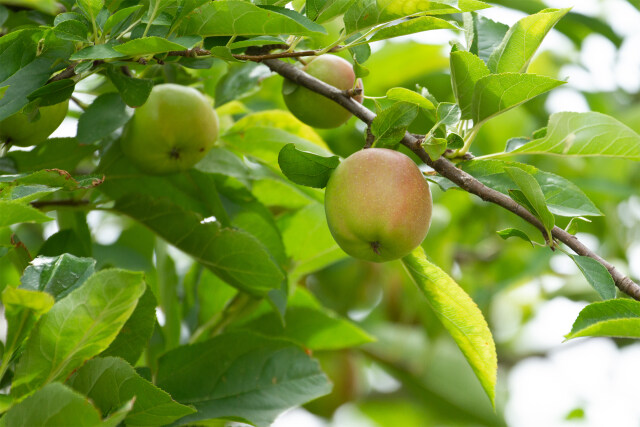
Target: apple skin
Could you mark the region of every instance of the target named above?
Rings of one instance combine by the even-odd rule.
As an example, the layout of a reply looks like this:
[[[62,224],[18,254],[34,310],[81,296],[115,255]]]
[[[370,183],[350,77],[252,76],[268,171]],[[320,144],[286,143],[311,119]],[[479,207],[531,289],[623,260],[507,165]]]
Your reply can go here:
[[[325,193],[325,211],[331,233],[338,244],[346,253],[356,258],[376,262],[384,262],[400,258],[408,254],[424,240],[429,228],[432,210],[432,200],[429,186],[416,164],[407,156],[394,150],[378,148],[368,148],[355,153],[342,162],[333,172],[328,182]]]
[[[0,122],[0,140],[12,145],[25,147],[39,144],[44,142],[60,125],[66,116],[68,110],[68,106],[69,100],[53,105],[39,108],[39,115],[34,121],[30,121],[28,114],[21,112],[16,113]]]
[[[333,101],[300,85],[285,79],[282,90],[285,103],[290,111],[301,121],[313,127],[320,128],[336,128],[343,124],[353,115],[344,108]],[[346,59],[333,55],[322,55],[310,61],[302,70],[314,77],[341,90],[353,89],[356,84],[356,77],[352,66]],[[358,102],[362,102],[362,95],[353,98]],[[360,79],[357,86],[362,87]]]
[[[162,84],[154,87],[144,105],[138,108],[126,126],[121,139],[121,146],[125,155],[142,171],[151,174],[166,174],[184,171],[189,169],[202,159],[213,146],[218,136],[219,124],[218,117],[209,100],[196,89],[176,84]]]

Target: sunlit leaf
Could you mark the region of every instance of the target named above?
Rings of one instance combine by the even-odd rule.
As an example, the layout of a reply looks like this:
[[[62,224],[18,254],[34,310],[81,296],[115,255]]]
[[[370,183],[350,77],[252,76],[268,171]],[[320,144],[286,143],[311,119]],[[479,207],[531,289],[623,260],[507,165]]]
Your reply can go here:
[[[495,388],[497,372],[497,359],[494,341],[486,321],[478,307],[464,290],[442,270],[428,261],[422,247],[418,247],[414,252],[406,256],[402,260],[405,267],[416,284],[426,297],[435,314],[456,342],[477,376],[491,402],[495,407]]]

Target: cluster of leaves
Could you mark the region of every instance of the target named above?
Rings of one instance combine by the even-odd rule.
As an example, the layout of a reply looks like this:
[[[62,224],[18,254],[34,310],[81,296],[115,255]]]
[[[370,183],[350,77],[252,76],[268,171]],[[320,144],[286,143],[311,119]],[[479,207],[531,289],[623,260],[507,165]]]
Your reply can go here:
[[[489,6],[477,0],[418,2],[353,0],[295,1],[291,10],[281,1],[153,0],[149,2],[85,0],[54,2],[11,1],[9,7],[0,5],[0,94],[0,120],[22,110],[57,104],[75,95],[95,95],[79,115],[77,137],[52,139],[30,151],[9,151],[0,161],[0,283],[8,328],[0,369],[0,379],[11,391],[0,400],[5,425],[32,425],[61,423],[149,425],[184,424],[214,419],[237,420],[268,426],[280,412],[328,393],[332,385],[310,353],[354,347],[374,340],[368,333],[320,303],[315,296],[297,284],[307,275],[346,258],[326,229],[321,189],[339,160],[315,131],[281,110],[253,111],[244,102],[270,73],[263,65],[241,61],[249,46],[285,45],[351,54],[358,75],[365,76],[370,42],[436,29],[464,29],[468,46],[455,45],[451,54],[451,75],[456,102],[440,102],[426,90],[389,89],[371,129],[375,146],[395,148],[411,123],[426,117],[425,148],[434,159],[443,154],[464,154],[485,121],[559,85],[558,80],[524,73],[542,38],[567,10],[547,10],[524,19],[510,29],[470,13]],[[117,139],[133,108],[143,104],[154,84],[167,81],[198,86],[214,98],[222,128],[221,142],[194,169],[179,175],[149,176],[139,172],[122,154]],[[492,336],[481,312],[460,286],[428,260],[421,247],[402,262],[471,365],[493,404],[497,362]],[[459,166],[489,186],[512,196],[539,217],[550,231],[556,215],[577,218],[602,214],[584,194],[564,178],[527,165],[494,158],[463,162]],[[512,140],[501,157],[522,153],[640,157],[639,137],[608,115],[564,113],[552,116],[546,129],[530,140]],[[602,302],[582,315],[572,335],[630,335],[616,326],[616,307]],[[118,219],[126,228],[115,243],[96,244],[86,213],[95,210]],[[573,257],[604,299],[615,296],[612,280],[599,264]],[[53,211],[59,230],[46,239],[32,236],[33,225],[52,221]],[[195,261],[184,275],[177,274],[175,247]],[[442,188],[451,188],[451,182],[433,177]],[[527,235],[520,230],[507,230],[504,235]],[[155,320],[157,306],[163,322]]]

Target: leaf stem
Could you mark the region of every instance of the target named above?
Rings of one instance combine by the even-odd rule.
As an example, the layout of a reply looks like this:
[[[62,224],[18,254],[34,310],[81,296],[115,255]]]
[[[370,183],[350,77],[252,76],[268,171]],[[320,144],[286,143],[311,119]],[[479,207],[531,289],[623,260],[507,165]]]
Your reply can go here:
[[[230,300],[222,311],[212,316],[209,320],[194,331],[189,340],[190,344],[197,342],[203,337],[208,336],[214,336],[223,331],[225,327],[248,312],[252,311],[259,303],[261,300],[257,299],[246,293],[240,291]]]

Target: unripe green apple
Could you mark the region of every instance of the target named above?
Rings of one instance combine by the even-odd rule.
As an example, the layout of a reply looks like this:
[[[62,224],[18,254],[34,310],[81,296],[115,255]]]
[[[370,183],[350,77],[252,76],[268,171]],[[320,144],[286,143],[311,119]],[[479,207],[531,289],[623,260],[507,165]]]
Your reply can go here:
[[[40,107],[38,113],[32,121],[29,114],[22,112],[16,113],[0,122],[0,140],[10,145],[22,146],[24,147],[39,144],[45,141],[60,125],[66,116],[68,109],[68,99],[64,102],[49,106]]]
[[[335,128],[343,124],[353,115],[344,108],[326,97],[285,79],[283,86],[283,98],[289,110],[301,121],[316,128]],[[341,90],[353,89],[356,84],[356,77],[352,66],[346,59],[333,55],[322,55],[310,61],[302,70],[314,77]],[[362,102],[362,96],[354,97],[358,102]],[[357,81],[360,88],[361,88],[361,81]]]
[[[432,201],[429,187],[421,172],[414,162],[407,156],[394,150],[377,148],[368,148],[355,153],[342,162],[333,172],[326,187],[325,198],[325,211],[330,230],[338,245],[348,254],[356,258],[377,262],[382,262],[400,258],[408,254],[423,241],[429,228],[432,209]]]
[[[121,139],[121,146],[124,153],[140,170],[152,174],[162,174],[173,173],[187,170],[200,161],[213,146],[217,138],[219,126],[217,115],[209,100],[196,89],[176,84],[162,84],[154,87],[144,105],[138,108],[126,126]]]

